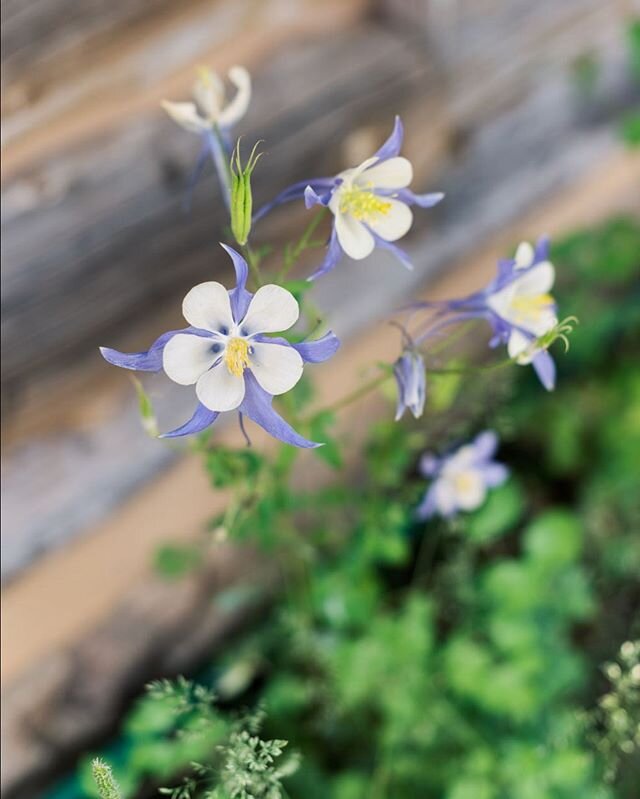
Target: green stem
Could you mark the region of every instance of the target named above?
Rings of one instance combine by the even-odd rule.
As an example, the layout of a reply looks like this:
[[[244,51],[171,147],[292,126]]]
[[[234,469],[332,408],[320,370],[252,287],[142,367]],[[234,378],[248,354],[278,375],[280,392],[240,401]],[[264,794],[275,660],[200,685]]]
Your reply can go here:
[[[322,220],[325,216],[327,209],[323,207],[311,220],[298,242],[285,256],[283,266],[278,275],[278,282],[282,282],[287,276],[304,250],[310,246],[311,238]]]
[[[362,398],[375,389],[379,387],[393,377],[393,373],[389,372],[378,376],[357,388],[334,403],[326,407],[324,411],[334,412],[339,410]]]
[[[219,150],[221,154],[221,160],[223,161],[229,198],[231,196],[232,176],[231,167],[230,163],[225,156],[226,152],[226,149],[222,134],[218,125],[214,123],[212,130],[219,146]]]
[[[263,284],[263,281],[259,265],[259,259],[250,246],[249,242],[247,242],[242,249],[252,277],[256,285],[256,288],[260,288]]]

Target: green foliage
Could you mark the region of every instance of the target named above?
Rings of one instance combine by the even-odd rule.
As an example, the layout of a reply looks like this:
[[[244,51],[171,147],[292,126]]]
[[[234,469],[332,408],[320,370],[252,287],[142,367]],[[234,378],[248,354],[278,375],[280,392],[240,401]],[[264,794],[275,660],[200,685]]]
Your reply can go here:
[[[525,503],[522,491],[516,481],[510,480],[489,494],[483,506],[471,514],[465,527],[469,539],[478,544],[486,544],[503,535],[514,528],[524,513]]]
[[[297,452],[284,446],[270,456],[201,445],[207,471],[215,488],[234,489],[227,511],[211,526],[260,544],[277,560],[286,587],[266,623],[233,645],[211,665],[212,683],[227,704],[263,701],[268,714],[235,720],[217,706],[211,691],[184,680],[155,684],[127,716],[116,765],[125,796],[131,796],[144,785],[176,784],[163,792],[175,799],[276,799],[555,799],[635,799],[638,780],[638,666],[629,609],[637,606],[640,565],[640,491],[638,487],[640,440],[640,311],[632,289],[640,275],[640,224],[621,217],[558,242],[552,251],[560,282],[559,306],[582,321],[571,337],[571,354],[561,362],[557,392],[545,395],[528,369],[479,372],[468,392],[456,372],[431,379],[432,408],[447,412],[442,421],[374,424],[354,480],[301,489],[294,480]],[[413,511],[427,486],[415,467],[421,452],[473,434],[491,424],[501,433],[500,459],[511,464],[512,478],[489,494],[484,506],[453,521],[416,522]],[[328,445],[316,452],[335,468],[341,464],[341,447],[330,437],[331,415],[304,416],[313,390],[305,380],[282,400],[288,413]],[[165,574],[176,576],[192,566],[192,552],[169,546],[158,556]],[[221,610],[251,599],[251,587],[241,586],[215,598]],[[603,690],[598,666],[623,642],[617,662],[604,667],[610,687]],[[283,738],[301,752],[301,762],[283,757]]]
[[[205,451],[205,467],[213,486],[217,488],[223,488],[249,482],[255,479],[263,464],[263,457],[253,449],[236,450],[219,446]]]
[[[629,25],[628,32],[628,39],[630,63],[632,73],[637,81],[640,81],[640,19],[636,19]]]
[[[167,579],[178,579],[197,568],[201,562],[201,554],[198,548],[191,544],[185,545],[168,544],[160,547],[156,550],[154,557],[154,566],[159,575]]]
[[[589,720],[593,742],[602,755],[606,764],[605,779],[609,782],[614,782],[622,760],[629,756],[637,756],[640,751],[640,641],[626,641],[620,648],[617,661],[605,664],[603,670],[611,688],[600,698],[597,709],[592,713]]]
[[[634,149],[640,147],[640,112],[631,112],[624,117],[620,125],[620,131],[623,141],[630,147]]]

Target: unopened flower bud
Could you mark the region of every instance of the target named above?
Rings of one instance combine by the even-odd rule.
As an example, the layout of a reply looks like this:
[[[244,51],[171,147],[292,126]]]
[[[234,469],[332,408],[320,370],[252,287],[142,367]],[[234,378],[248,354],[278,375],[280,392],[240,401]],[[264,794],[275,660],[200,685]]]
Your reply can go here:
[[[231,229],[237,243],[242,246],[246,244],[250,233],[252,218],[252,205],[251,176],[260,156],[256,151],[258,143],[254,146],[247,163],[244,167],[241,163],[239,141],[231,160],[231,206],[230,210],[231,216]]]

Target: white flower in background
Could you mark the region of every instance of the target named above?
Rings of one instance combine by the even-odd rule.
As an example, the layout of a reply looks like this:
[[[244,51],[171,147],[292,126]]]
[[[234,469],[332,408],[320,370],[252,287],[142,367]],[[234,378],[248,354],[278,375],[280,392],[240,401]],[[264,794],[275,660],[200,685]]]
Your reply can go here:
[[[228,77],[237,90],[231,100],[227,100],[224,85],[218,74],[207,68],[201,68],[193,88],[193,95],[195,102],[179,102],[163,101],[162,106],[175,121],[188,131],[198,133],[213,130],[216,126],[222,131],[228,131],[246,114],[251,98],[251,80],[249,72],[243,66],[234,66],[229,70]]]
[[[162,106],[173,119],[186,130],[201,135],[202,146],[187,192],[187,207],[190,200],[191,193],[200,175],[208,157],[212,158],[226,205],[230,206],[229,162],[233,145],[231,131],[238,121],[246,114],[251,98],[251,79],[249,73],[243,66],[233,66],[228,73],[229,81],[237,88],[234,96],[227,101],[223,82],[215,72],[206,68],[201,68],[193,89],[194,101],[178,102],[163,101]]]

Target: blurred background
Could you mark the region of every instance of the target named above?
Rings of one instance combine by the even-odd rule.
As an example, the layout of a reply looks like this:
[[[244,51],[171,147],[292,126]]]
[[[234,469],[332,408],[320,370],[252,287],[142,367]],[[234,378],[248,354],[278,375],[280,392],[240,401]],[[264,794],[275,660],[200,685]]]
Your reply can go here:
[[[245,64],[253,76],[253,102],[237,131],[248,145],[262,138],[265,154],[256,173],[255,193],[258,204],[297,179],[335,172],[368,156],[390,132],[396,112],[406,123],[405,153],[416,166],[416,191],[446,191],[446,201],[418,219],[407,245],[417,269],[409,274],[384,253],[339,269],[315,290],[335,332],[348,342],[335,372],[335,394],[363,362],[391,346],[370,334],[387,310],[421,291],[466,292],[484,283],[498,257],[520,239],[602,223],[619,213],[640,218],[640,158],[625,142],[624,125],[639,98],[626,35],[638,5],[630,0],[323,0],[131,0],[127,1],[5,0],[2,7],[2,359],[3,788],[9,797],[36,795],[84,749],[111,731],[120,711],[151,675],[191,668],[247,616],[221,618],[203,602],[203,590],[226,585],[254,566],[227,550],[204,576],[174,585],[156,579],[150,564],[160,542],[195,537],[222,498],[213,499],[197,459],[143,434],[134,391],[126,376],[106,366],[96,353],[99,344],[136,351],[179,322],[180,299],[195,282],[229,276],[229,265],[216,245],[226,222],[216,183],[210,172],[196,189],[189,215],[181,206],[199,143],[161,112],[161,99],[187,100],[197,66],[205,63],[224,75],[233,64]],[[148,384],[165,430],[190,415],[191,395],[154,378]],[[258,231],[256,241],[282,244],[299,232],[305,210],[299,205],[273,215]],[[172,641],[173,661],[157,660]],[[303,276],[314,263],[313,254],[300,268]]]

